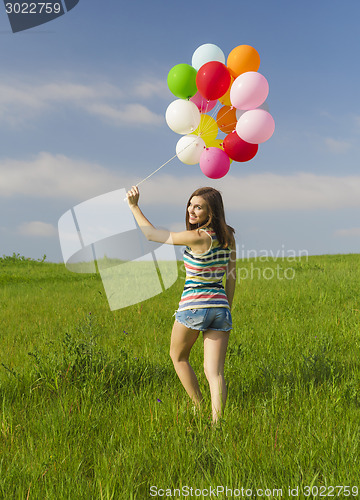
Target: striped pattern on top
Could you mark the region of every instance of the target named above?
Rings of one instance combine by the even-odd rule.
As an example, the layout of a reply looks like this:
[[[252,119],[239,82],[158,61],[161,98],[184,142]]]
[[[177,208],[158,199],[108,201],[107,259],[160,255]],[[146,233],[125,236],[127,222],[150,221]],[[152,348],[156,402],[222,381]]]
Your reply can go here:
[[[186,279],[183,292],[179,304],[178,311],[193,309],[215,307],[222,307],[229,308],[229,304],[222,282],[230,256],[230,249],[221,247],[213,230],[208,230],[202,229],[210,236],[212,240],[210,249],[202,254],[193,254],[190,248],[186,247],[184,254],[184,263],[186,271]]]

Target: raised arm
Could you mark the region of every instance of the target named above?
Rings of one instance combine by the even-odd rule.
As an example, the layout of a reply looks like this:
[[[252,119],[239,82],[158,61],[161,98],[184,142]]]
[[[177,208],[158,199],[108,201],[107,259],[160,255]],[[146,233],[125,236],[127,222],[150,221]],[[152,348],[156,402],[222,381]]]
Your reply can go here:
[[[209,238],[205,231],[194,230],[190,231],[172,232],[165,230],[155,228],[142,212],[138,205],[139,195],[138,187],[134,186],[127,192],[127,200],[130,208],[141,230],[147,239],[151,241],[175,245],[186,245],[193,249],[195,249],[203,246],[205,242],[208,242]]]

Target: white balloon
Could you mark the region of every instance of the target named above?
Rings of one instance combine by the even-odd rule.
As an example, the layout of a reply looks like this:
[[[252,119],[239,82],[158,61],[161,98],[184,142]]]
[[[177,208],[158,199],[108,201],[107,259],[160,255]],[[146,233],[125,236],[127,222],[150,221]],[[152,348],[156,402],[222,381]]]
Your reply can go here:
[[[192,65],[197,71],[202,66],[208,62],[213,61],[217,61],[225,64],[226,59],[224,54],[222,50],[217,46],[213,44],[209,43],[208,44],[204,44],[197,48],[193,54],[192,59]]]
[[[176,146],[176,154],[180,161],[184,163],[189,165],[193,165],[199,163],[200,159],[202,153],[206,147],[204,140],[198,136],[194,135],[187,135],[181,138],[180,138]]]
[[[201,115],[199,110],[195,103],[191,101],[180,99],[178,99],[169,104],[165,116],[167,124],[171,130],[179,134],[188,134],[192,132],[199,126],[200,122]]]

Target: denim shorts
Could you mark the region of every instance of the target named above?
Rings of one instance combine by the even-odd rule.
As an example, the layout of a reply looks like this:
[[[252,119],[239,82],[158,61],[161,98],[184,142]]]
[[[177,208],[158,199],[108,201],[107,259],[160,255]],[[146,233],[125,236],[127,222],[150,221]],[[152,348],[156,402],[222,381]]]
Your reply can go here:
[[[191,309],[180,311],[176,311],[175,315],[175,319],[180,323],[191,329],[204,331],[208,330],[223,331],[230,331],[232,328],[232,319],[230,309],[223,307],[214,307],[212,308],[207,308]]]

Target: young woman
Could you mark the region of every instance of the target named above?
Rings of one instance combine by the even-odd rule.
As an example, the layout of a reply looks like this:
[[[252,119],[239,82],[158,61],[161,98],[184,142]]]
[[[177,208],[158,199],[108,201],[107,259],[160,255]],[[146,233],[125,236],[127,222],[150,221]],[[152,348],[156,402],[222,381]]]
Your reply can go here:
[[[157,229],[145,218],[138,205],[139,191],[136,186],[127,192],[128,203],[137,222],[148,240],[176,245],[185,245],[184,260],[186,275],[185,285],[175,317],[171,338],[170,355],[179,378],[188,394],[197,407],[201,405],[202,397],[197,378],[189,362],[190,352],[201,331],[203,332],[204,350],[204,371],[210,387],[213,423],[217,422],[223,411],[228,396],[224,376],[224,365],[229,336],[232,325],[231,311],[236,281],[236,252],[233,228],[226,224],[223,204],[221,194],[213,188],[209,187],[198,188],[190,197],[186,209],[186,231],[172,232]],[[223,278],[226,272],[226,283],[224,289]]]

